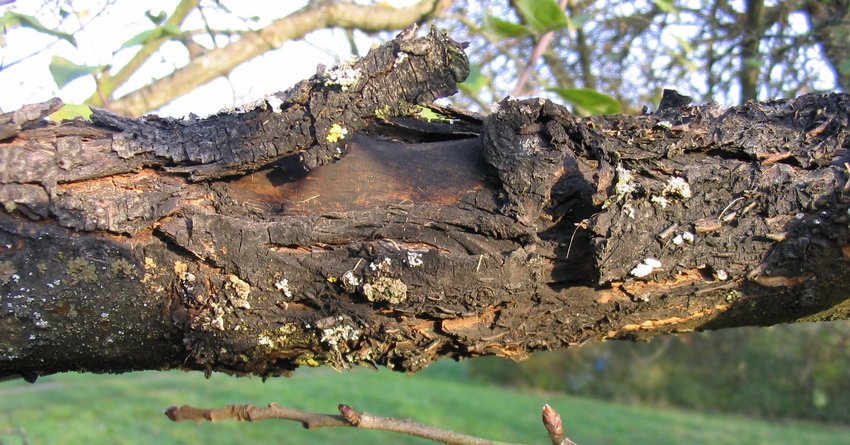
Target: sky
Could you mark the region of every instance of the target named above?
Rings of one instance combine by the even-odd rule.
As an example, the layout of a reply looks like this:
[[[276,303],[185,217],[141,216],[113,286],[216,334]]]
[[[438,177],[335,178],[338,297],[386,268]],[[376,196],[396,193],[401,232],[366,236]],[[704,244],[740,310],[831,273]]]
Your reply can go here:
[[[0,15],[9,11],[35,16],[46,26],[73,34],[79,43],[76,48],[66,41],[23,27],[13,28],[0,37],[0,111],[11,111],[22,105],[59,97],[67,103],[82,103],[95,91],[94,79],[89,76],[76,80],[61,90],[56,85],[48,69],[51,57],[60,56],[78,64],[95,66],[113,63],[113,73],[130,59],[141,46],[121,49],[123,43],[139,33],[152,29],[153,24],[145,15],[145,11],[170,13],[179,0],[139,0],[135,1],[99,0],[0,0]],[[319,63],[330,66],[351,56],[349,45],[342,30],[320,30],[309,34],[304,39],[288,42],[280,49],[268,52],[235,68],[227,78],[219,78],[155,111],[158,115],[178,117],[192,113],[202,116],[214,113],[222,109],[253,102],[268,94],[284,90],[300,80],[311,76]],[[204,15],[213,29],[257,29],[304,6],[308,2],[300,0],[271,1],[263,0],[219,0],[230,12],[204,7]],[[168,74],[189,61],[188,52],[182,44],[168,41],[114,96],[119,97]],[[672,47],[678,47],[673,35],[685,36],[694,31],[681,27],[671,26],[662,39]],[[205,27],[201,16],[196,10],[187,18],[182,30],[201,30]],[[359,49],[364,52],[374,43],[389,36],[374,38],[355,32]],[[668,85],[687,94],[704,80],[696,72],[688,84]],[[737,85],[729,91],[723,92],[716,98],[724,105],[731,105],[738,101]],[[820,88],[829,89],[834,83],[831,71],[825,67],[819,67],[824,74]],[[63,20],[57,14],[58,4],[73,12]],[[387,2],[395,6],[408,6],[417,0],[395,0]],[[210,47],[211,39],[201,34],[198,41]],[[537,91],[536,95],[559,99],[545,92]],[[631,72],[624,75],[641,77],[641,72]],[[499,85],[505,91],[510,91],[513,85]],[[228,42],[222,36],[217,43],[222,46]],[[215,4],[210,0],[203,0],[202,4],[209,6]]]
[[[77,64],[94,66],[112,63],[118,69],[136,53],[140,46],[121,49],[122,44],[137,34],[154,27],[144,13],[149,10],[155,15],[160,11],[171,12],[178,2],[159,0],[127,1],[105,8],[106,0],[83,0],[68,2],[53,0],[19,0],[0,7],[0,15],[9,10],[35,16],[46,26],[74,34],[78,46],[21,26],[8,31],[0,48],[0,89],[0,111],[11,111],[22,105],[59,97],[67,103],[81,103],[94,92],[95,84],[91,77],[79,78],[60,90],[56,85],[48,69],[51,58],[55,55],[64,57]],[[320,30],[307,35],[305,39],[286,43],[281,49],[268,52],[236,68],[228,78],[219,78],[174,101],[156,112],[160,115],[178,117],[194,113],[201,116],[214,113],[221,109],[255,101],[270,93],[284,90],[298,81],[315,73],[316,65],[320,63],[330,66],[351,56],[349,45],[342,30]],[[304,6],[305,1],[221,0],[233,14],[205,8],[205,17],[214,29],[257,29]],[[171,42],[166,44],[116,93],[117,97],[164,76],[188,62],[188,53],[181,43]],[[186,20],[182,29],[203,29],[204,24],[200,14],[193,12]],[[76,11],[64,20],[60,20],[55,11],[58,2]],[[365,52],[372,43],[367,36],[360,34],[357,39],[359,48]],[[414,0],[390,2],[396,6],[414,4]],[[238,19],[258,16],[256,21]],[[212,41],[207,36],[201,43],[208,44]],[[219,45],[227,44],[224,39],[219,39]]]

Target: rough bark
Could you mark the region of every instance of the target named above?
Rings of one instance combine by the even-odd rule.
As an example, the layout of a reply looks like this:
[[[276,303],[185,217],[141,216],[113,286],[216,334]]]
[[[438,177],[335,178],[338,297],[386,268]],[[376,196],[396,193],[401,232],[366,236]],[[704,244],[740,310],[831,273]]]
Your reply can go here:
[[[451,122],[410,119],[412,105],[454,93],[468,68],[460,46],[434,30],[426,38],[396,38],[350,67],[360,73],[352,83],[344,66],[324,72],[256,106],[201,119],[122,118],[96,109],[91,121],[46,125],[37,118],[57,104],[38,106],[0,118],[0,201],[0,278],[3,288],[0,316],[0,376],[35,376],[64,370],[113,371],[178,368],[276,376],[302,365],[379,365],[416,372],[438,358],[494,354],[518,359],[531,351],[568,347],[602,339],[640,338],[680,331],[847,317],[848,213],[847,120],[850,96],[808,95],[792,100],[749,104],[724,110],[712,105],[690,107],[686,98],[670,93],[653,115],[580,118],[550,101],[506,99],[486,118],[443,108]]]

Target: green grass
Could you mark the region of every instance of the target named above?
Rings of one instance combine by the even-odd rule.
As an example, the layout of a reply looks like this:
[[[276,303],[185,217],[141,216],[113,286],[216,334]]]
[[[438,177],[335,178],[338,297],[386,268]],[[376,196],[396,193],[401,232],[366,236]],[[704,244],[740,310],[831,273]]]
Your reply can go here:
[[[780,424],[738,417],[712,415],[636,406],[626,406],[560,395],[529,394],[475,383],[465,378],[463,367],[452,363],[441,363],[414,377],[388,372],[359,371],[339,374],[328,370],[303,372],[292,379],[259,380],[215,375],[207,381],[200,373],[148,372],[120,375],[87,375],[67,374],[42,378],[34,386],[21,381],[0,382],[0,441],[3,445],[82,444],[297,444],[344,443],[348,445],[386,443],[422,444],[431,442],[390,433],[345,429],[304,430],[298,423],[287,421],[265,421],[257,424],[226,421],[213,424],[171,423],[161,412],[170,405],[188,404],[200,407],[218,407],[235,402],[262,405],[271,402],[320,412],[335,413],[338,402],[379,415],[413,418],[440,427],[497,440],[544,444],[549,441],[539,421],[542,404],[549,403],[563,415],[569,436],[580,445],[616,444],[748,444],[848,444],[850,428],[797,423]]]

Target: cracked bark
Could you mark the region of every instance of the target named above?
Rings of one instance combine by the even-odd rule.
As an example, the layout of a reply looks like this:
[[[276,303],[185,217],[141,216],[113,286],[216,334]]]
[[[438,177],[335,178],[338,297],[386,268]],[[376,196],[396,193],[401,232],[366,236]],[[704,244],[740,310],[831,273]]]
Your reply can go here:
[[[331,81],[343,73],[324,72],[260,104],[202,119],[127,119],[96,110],[91,121],[46,125],[39,119],[57,104],[45,104],[0,117],[0,197],[6,208],[0,215],[0,376],[35,376],[67,370],[114,371],[176,368],[267,375],[283,374],[301,365],[346,367],[359,363],[416,372],[441,357],[458,358],[489,354],[520,358],[532,351],[568,347],[602,339],[632,339],[683,331],[847,317],[848,214],[847,119],[850,100],[846,95],[808,95],[792,100],[749,104],[724,110],[710,105],[689,107],[685,98],[669,93],[655,114],[579,118],[547,100],[505,100],[487,118],[444,108],[452,123],[410,119],[411,105],[452,94],[468,72],[461,46],[434,30],[426,38],[392,40],[352,66],[361,75],[346,88]]]

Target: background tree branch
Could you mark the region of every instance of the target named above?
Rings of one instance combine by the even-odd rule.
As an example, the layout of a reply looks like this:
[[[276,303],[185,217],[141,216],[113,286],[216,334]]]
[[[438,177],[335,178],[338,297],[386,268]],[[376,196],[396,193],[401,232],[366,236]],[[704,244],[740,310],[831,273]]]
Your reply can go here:
[[[292,14],[274,21],[269,25],[255,32],[244,32],[239,40],[201,55],[162,79],[156,80],[136,91],[109,102],[108,108],[115,113],[137,117],[148,111],[156,109],[210,81],[228,73],[241,64],[270,50],[278,48],[287,41],[300,38],[314,30],[333,27],[355,28],[365,32],[372,32],[403,29],[413,23],[422,21],[444,9],[451,3],[444,0],[424,0],[404,8],[395,8],[382,4],[363,6],[352,3],[321,2],[316,5],[310,5]]]

